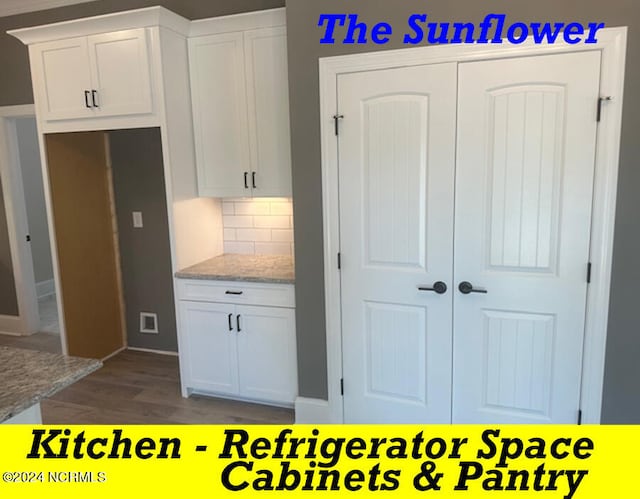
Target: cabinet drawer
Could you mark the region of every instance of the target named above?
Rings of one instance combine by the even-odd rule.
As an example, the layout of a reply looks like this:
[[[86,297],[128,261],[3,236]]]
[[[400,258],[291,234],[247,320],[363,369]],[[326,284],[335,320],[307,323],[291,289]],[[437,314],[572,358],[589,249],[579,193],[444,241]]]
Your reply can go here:
[[[254,305],[284,307],[295,308],[294,286],[289,284],[273,284],[251,283],[236,281],[178,280],[179,300],[200,301],[208,301]]]

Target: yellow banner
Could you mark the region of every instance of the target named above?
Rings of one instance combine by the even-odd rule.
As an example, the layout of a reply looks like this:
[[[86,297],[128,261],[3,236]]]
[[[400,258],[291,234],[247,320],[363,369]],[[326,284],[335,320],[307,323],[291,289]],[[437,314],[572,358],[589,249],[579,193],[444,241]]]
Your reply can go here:
[[[640,426],[324,426],[262,426],[240,427],[204,426],[0,426],[0,497],[13,499],[30,498],[65,499],[151,497],[155,499],[183,497],[196,498],[313,497],[366,497],[517,498],[570,499],[639,498],[635,474],[639,465]]]

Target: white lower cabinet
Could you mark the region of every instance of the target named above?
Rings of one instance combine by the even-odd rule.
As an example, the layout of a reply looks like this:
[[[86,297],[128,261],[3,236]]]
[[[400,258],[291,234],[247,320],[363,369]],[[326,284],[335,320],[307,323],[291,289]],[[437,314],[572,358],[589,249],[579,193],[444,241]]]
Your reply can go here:
[[[248,398],[293,403],[297,393],[297,376],[294,310],[254,306],[237,306],[236,311],[241,330],[237,331],[237,342],[239,377],[239,394]]]
[[[184,300],[184,291],[190,287],[189,280],[181,284],[180,316],[181,346],[180,360],[182,364],[183,385],[187,393],[201,393],[289,406],[293,405],[297,392],[297,370],[294,307],[264,306],[260,303],[243,304],[258,288],[268,304],[269,286],[262,285],[229,283],[228,303],[204,301]],[[272,285],[273,290],[277,297],[286,285]],[[218,290],[220,286],[219,282],[211,284],[212,290]],[[200,281],[199,286],[208,286]]]
[[[239,393],[238,371],[237,338],[234,331],[228,330],[228,318],[234,315],[234,306],[225,304],[192,302],[182,301],[180,308],[182,327],[186,338],[187,350],[184,354],[185,360],[185,371],[188,376],[188,384],[189,388],[227,394],[235,394]]]

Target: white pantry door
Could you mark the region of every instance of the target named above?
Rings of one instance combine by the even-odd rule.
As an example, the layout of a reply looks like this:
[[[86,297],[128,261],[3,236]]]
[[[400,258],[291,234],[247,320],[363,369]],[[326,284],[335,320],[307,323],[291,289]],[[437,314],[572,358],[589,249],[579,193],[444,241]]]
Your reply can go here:
[[[342,316],[344,399],[344,419],[348,423],[449,423],[451,418],[453,221],[453,197],[455,157],[456,63],[340,75],[338,81],[338,111],[345,118],[340,121],[339,155]],[[450,288],[444,294],[418,289],[432,287],[439,280]]]
[[[467,63],[459,65],[458,134],[456,188],[455,243],[453,423],[576,423],[579,408],[596,134],[596,106],[599,93],[600,53],[590,52]],[[477,290],[488,292],[463,294],[457,287],[467,281]]]

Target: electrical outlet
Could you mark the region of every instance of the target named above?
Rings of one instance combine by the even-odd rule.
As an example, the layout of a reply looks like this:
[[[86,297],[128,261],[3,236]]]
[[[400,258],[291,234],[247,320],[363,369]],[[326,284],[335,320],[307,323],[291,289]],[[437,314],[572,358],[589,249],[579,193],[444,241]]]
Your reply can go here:
[[[142,212],[137,211],[133,211],[135,212],[132,212],[133,222],[133,227],[136,228],[143,228],[143,221]]]
[[[140,332],[148,334],[158,334],[158,323],[157,314],[151,313],[142,312],[140,315]]]

